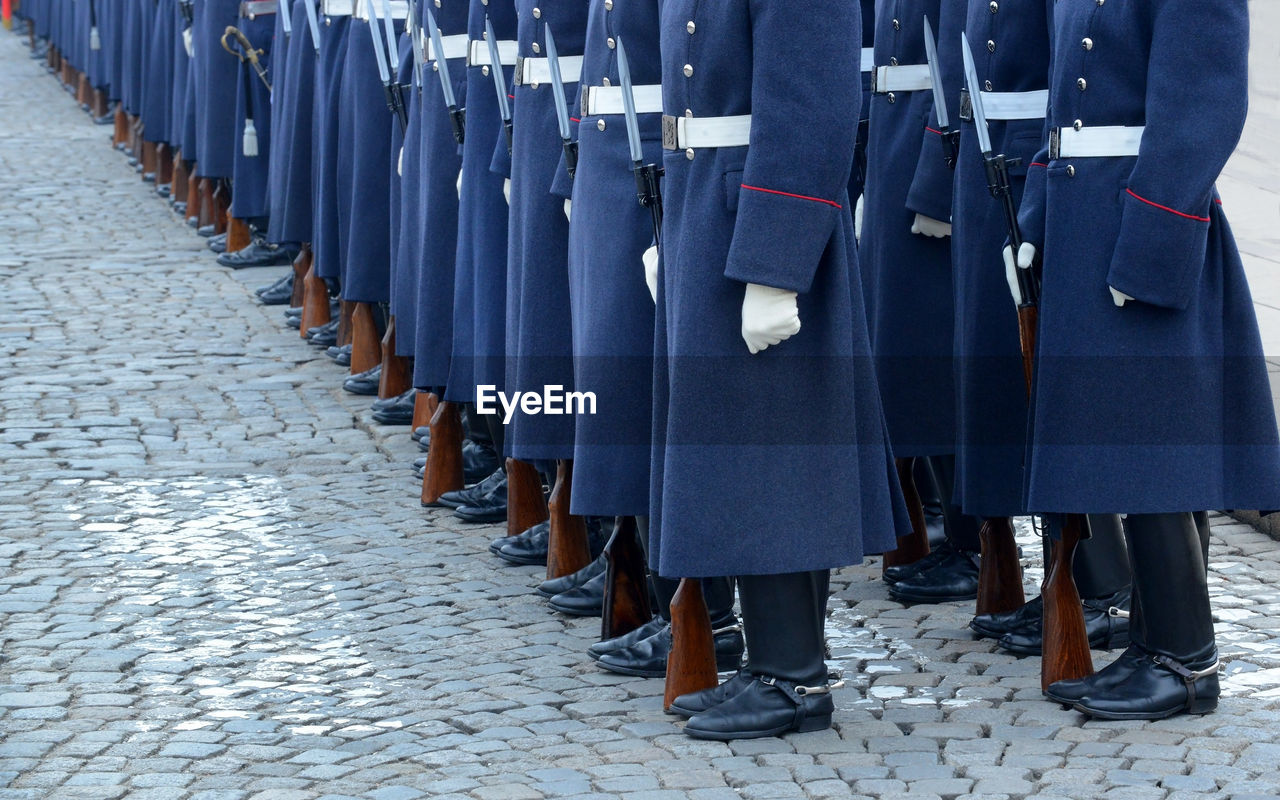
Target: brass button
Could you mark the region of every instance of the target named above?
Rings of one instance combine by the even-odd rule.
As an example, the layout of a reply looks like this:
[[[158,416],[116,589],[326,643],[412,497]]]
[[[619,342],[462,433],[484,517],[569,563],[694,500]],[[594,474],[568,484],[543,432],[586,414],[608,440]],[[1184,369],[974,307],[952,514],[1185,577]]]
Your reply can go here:
[[[686,29],[689,35],[693,35],[696,30],[696,26],[694,21],[688,21],[686,25]]]
[[[541,51],[540,45],[535,41],[532,45],[532,51],[535,53],[540,53]]]
[[[1074,130],[1078,131],[1082,129],[1084,123],[1078,119],[1074,121],[1073,126]]]
[[[1085,91],[1087,88],[1087,81],[1082,77],[1077,80],[1077,85],[1080,91]]]
[[[1106,0],[1096,0],[1096,5],[1100,7],[1104,5],[1105,1]]]
[[[605,0],[604,5],[606,11],[611,11],[613,8],[613,0]]]
[[[324,21],[326,26],[331,26],[331,18],[327,16],[326,16]]]
[[[683,74],[687,77],[692,77],[694,70],[693,66],[689,64],[685,64],[683,68]]]
[[[490,69],[489,65],[482,65],[482,75],[487,76],[490,74]]]
[[[892,104],[896,102],[896,95],[892,92],[888,92],[886,98],[888,103]]]
[[[616,42],[613,37],[609,37],[606,41],[607,45],[609,49],[616,49]]]
[[[990,13],[994,14],[998,12],[999,8],[999,4],[993,0],[989,5]]]
[[[606,128],[606,121],[602,118],[598,120],[597,125],[598,130],[603,132]]]
[[[441,0],[435,0],[435,6],[438,8],[442,7],[441,6]]]
[[[988,40],[987,44],[987,48],[989,52],[994,53],[996,50],[996,43],[992,40]]]
[[[898,66],[898,61],[895,57],[891,57],[889,61],[889,65],[892,66]]]
[[[694,115],[691,109],[686,109],[684,115],[684,116],[688,118],[692,118]]]
[[[1068,165],[1066,169],[1066,173],[1068,177],[1075,178],[1076,171],[1073,165]]]
[[[602,85],[607,87],[612,85],[610,80],[608,77],[604,77],[603,79],[602,77]]]
[[[989,80],[984,80],[984,89],[989,92],[993,90],[993,83]]]
[[[686,158],[691,161],[695,159],[695,151],[691,148],[685,150]]]
[[[896,30],[900,30],[900,21],[896,19],[892,19],[892,25],[895,31]]]
[[[534,7],[532,10],[532,14],[535,19],[540,19],[541,15],[541,11],[539,7]]]
[[[1093,46],[1093,40],[1087,37],[1082,40],[1082,46],[1084,50],[1088,51],[1092,50]]]

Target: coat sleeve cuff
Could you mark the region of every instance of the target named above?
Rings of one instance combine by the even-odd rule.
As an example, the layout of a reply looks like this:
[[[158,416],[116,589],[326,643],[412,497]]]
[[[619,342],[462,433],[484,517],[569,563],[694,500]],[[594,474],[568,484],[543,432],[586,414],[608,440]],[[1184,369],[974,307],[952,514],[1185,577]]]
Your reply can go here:
[[[753,283],[803,293],[808,292],[820,262],[840,217],[850,213],[840,202],[744,184],[739,194],[737,218],[725,272],[726,277],[746,283]]]
[[[1018,227],[1023,240],[1035,246],[1039,252],[1043,252],[1045,233],[1045,195],[1047,179],[1047,165],[1039,161],[1033,161],[1029,165],[1022,199],[1018,211]]]
[[[931,129],[926,129],[917,169],[908,193],[906,205],[910,211],[943,222],[951,222],[954,171],[946,165],[941,135]]]
[[[1188,213],[1165,206],[1127,189],[1124,194],[1120,231],[1107,278],[1109,285],[1143,303],[1176,310],[1184,310],[1189,304],[1204,267],[1210,223],[1209,209],[1203,209]]]

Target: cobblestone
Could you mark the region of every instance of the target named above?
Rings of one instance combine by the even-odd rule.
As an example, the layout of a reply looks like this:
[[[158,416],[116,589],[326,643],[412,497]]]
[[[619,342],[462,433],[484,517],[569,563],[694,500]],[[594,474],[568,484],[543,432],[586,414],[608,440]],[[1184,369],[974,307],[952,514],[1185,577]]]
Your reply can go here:
[[[1004,655],[966,633],[966,604],[902,608],[886,598],[877,561],[833,576],[831,663],[847,677],[833,731],[729,744],[688,740],[660,709],[661,683],[602,674],[583,654],[599,623],[552,615],[530,595],[540,570],[500,567],[484,550],[499,528],[468,526],[419,506],[405,467],[417,452],[402,431],[373,424],[366,400],[342,395],[334,368],[281,326],[278,312],[252,303],[250,290],[283,274],[278,268],[231,274],[215,266],[202,241],[170,214],[11,35],[0,33],[0,279],[6,305],[0,336],[0,683],[0,798],[173,798],[177,800],[627,798],[631,800],[740,800],[744,798],[1243,798],[1280,796],[1280,544],[1224,516],[1214,516],[1211,583],[1223,662],[1223,700],[1217,714],[1152,723],[1091,723],[1040,698],[1037,661]],[[1028,560],[1028,588],[1034,590],[1042,565]]]

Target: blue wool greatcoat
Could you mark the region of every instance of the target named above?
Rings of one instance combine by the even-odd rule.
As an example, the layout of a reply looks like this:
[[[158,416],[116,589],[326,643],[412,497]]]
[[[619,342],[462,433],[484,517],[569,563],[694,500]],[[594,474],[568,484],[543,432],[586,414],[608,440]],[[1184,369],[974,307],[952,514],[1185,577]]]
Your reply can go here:
[[[344,256],[340,226],[340,194],[337,187],[339,162],[350,157],[349,152],[339,148],[339,119],[341,108],[342,69],[350,37],[351,16],[323,15],[320,26],[321,46],[315,74],[313,120],[313,213],[312,230],[313,260],[317,277],[339,280],[343,270]]]
[[[945,165],[933,115],[933,94],[926,90],[872,95],[871,100],[863,226],[859,249],[872,344],[891,437],[897,456],[937,455],[954,452],[955,414],[952,361],[953,311],[949,241],[911,233],[916,213],[947,222],[951,214],[951,172]],[[939,0],[878,0],[876,10],[875,66],[926,64],[922,21],[927,14],[935,31],[940,31]]]
[[[108,41],[103,34],[104,12],[105,0],[80,0],[77,8],[84,34],[81,46],[84,53],[84,70],[91,85],[96,89],[103,89],[108,84],[107,67]],[[100,49],[92,50],[90,32],[94,25],[98,26]]]
[[[1029,509],[1039,512],[1172,512],[1219,508],[1280,509],[1280,445],[1255,315],[1240,258],[1213,185],[1243,130],[1247,100],[1247,0],[1132,0],[1102,4],[1058,2],[1054,9],[1054,54],[1050,75],[1049,126],[1145,126],[1138,157],[1054,158],[1044,146],[1032,167],[1019,217],[1026,240],[1042,246],[1044,264],[1027,492]],[[1107,285],[1136,298],[1120,309],[1114,305]]]
[[[412,242],[420,237],[421,227],[418,179],[420,168],[421,119],[420,96],[416,83],[415,57],[412,51],[411,34],[407,31],[400,35],[398,80],[402,84],[407,123],[403,133],[398,122],[393,125],[393,147],[391,153],[391,245],[389,313],[396,317],[395,355],[413,356],[416,319],[416,279],[418,246]]]
[[[412,234],[402,236],[401,265],[412,314],[408,337],[398,340],[411,346],[414,357],[414,385],[424,388],[444,387],[449,379],[454,337],[454,308],[459,212],[458,176],[462,166],[462,152],[453,134],[439,74],[433,61],[424,67],[421,86],[415,91],[419,112],[416,146],[419,161],[411,186],[417,210]],[[443,36],[465,35],[468,31],[469,6],[466,0],[444,0],[432,11]],[[446,62],[456,102],[470,112],[466,58],[454,58]],[[460,323],[471,326],[471,313],[463,314]],[[485,130],[476,130],[483,143]],[[468,131],[472,130],[469,112]]]
[[[174,138],[171,127],[172,115],[172,84],[174,76],[171,66],[174,31],[173,18],[168,5],[169,0],[163,2],[147,3],[151,10],[142,102],[143,138],[148,141],[158,143],[168,143]]]
[[[347,50],[342,72],[342,87],[340,97],[338,151],[341,158],[338,171],[339,209],[343,251],[342,298],[351,302],[384,303],[390,299],[390,184],[392,129],[397,123],[388,109],[369,28],[372,23],[352,17]],[[402,20],[396,22],[397,35],[404,24]],[[381,22],[375,20],[382,35]]]
[[[569,271],[576,388],[597,393],[597,413],[577,415],[574,446],[575,473],[570,511],[582,515],[644,515],[648,513],[651,451],[654,310],[640,256],[654,241],[650,213],[637,202],[628,138],[622,114],[583,116],[578,129],[580,156],[572,187],[574,216],[569,233]],[[601,2],[591,3],[582,76],[582,88],[620,84],[614,39],[625,42],[633,85],[652,85],[661,83],[657,0],[614,0],[610,10]],[[646,163],[661,163],[661,113],[648,113],[638,116]]]
[[[466,68],[467,100],[467,132],[462,150],[462,184],[459,198],[454,290],[452,352],[445,398],[458,403],[474,401],[477,383],[491,385],[502,391],[505,387],[507,248],[510,210],[503,194],[503,176],[490,169],[496,145],[505,154],[505,137],[492,76],[479,65]],[[499,41],[514,41],[518,30],[513,0],[469,0],[467,30],[471,41],[484,41],[486,11]],[[513,68],[503,67],[509,93],[514,95]]]
[[[954,275],[957,412],[956,488],[955,500],[966,513],[986,517],[1024,514],[1023,475],[1028,407],[1017,320],[1000,253],[1009,234],[1002,207],[989,193],[984,162],[972,123],[962,125],[954,189],[952,259]],[[988,0],[969,0],[964,28],[973,47],[978,79],[993,92],[1028,92],[1047,89],[1052,0],[1006,0],[993,12]],[[1021,198],[1027,172],[1043,137],[1044,119],[992,120],[988,126],[994,152],[1021,161],[1009,170],[1015,203]],[[949,70],[958,67],[959,33],[942,42],[944,63]]]
[[[261,152],[267,159],[266,205],[271,216],[284,204],[281,195],[283,180],[277,176],[284,168],[281,164],[288,159],[288,152],[281,146],[287,141],[280,136],[283,128],[284,96],[288,94],[289,54],[295,42],[291,32],[286,32],[286,22],[291,22],[293,7],[291,0],[283,0],[284,8],[273,15],[274,25],[272,48],[274,66],[270,73],[272,87],[270,103],[271,136],[269,149]],[[299,31],[300,37],[297,42],[310,45],[310,31],[305,27]],[[279,242],[283,240],[270,238],[273,232],[278,234],[279,226],[273,231],[268,219],[267,237],[269,241]]]
[[[272,127],[271,94],[249,64],[238,64],[235,107],[233,190],[230,212],[236,218],[247,219],[269,215],[268,197],[269,159]],[[267,71],[268,81],[274,81],[273,46],[277,14],[257,15],[252,19],[241,16],[236,24],[256,49],[261,50],[259,61]],[[251,104],[258,144],[258,155],[249,157],[242,148],[245,122]],[[246,73],[249,94],[246,96]]]
[[[186,24],[180,3],[171,0],[168,5],[173,35],[170,41],[169,62],[173,77],[171,87],[170,110],[170,144],[176,149],[183,147],[188,108],[188,87],[191,60],[186,51],[182,36]],[[184,154],[185,159],[191,158],[191,154]],[[178,198],[183,201],[187,198]]]
[[[660,13],[664,112],[706,118],[752,113],[750,146],[666,153],[661,278],[657,307],[650,563],[661,575],[687,577],[782,573],[838,567],[896,546],[895,533],[906,528],[870,354],[847,189],[857,134],[849,113],[861,103],[857,75],[861,36],[858,6],[821,0],[765,0],[712,4],[689,0],[667,0]],[[796,291],[803,328],[795,337],[751,356],[741,338],[741,310],[747,282]]]
[[[143,0],[124,0],[122,11],[122,26],[121,30],[122,44],[121,101],[129,114],[137,115],[141,109],[141,84],[146,52]]]
[[[115,101],[119,99],[122,76],[122,68],[123,48],[120,19],[122,6],[121,0],[95,0],[95,5],[102,48],[103,70],[103,82],[109,101]]]
[[[514,145],[511,157],[511,202],[508,244],[507,317],[507,390],[542,393],[544,386],[563,386],[565,391],[573,390],[573,358],[567,260],[568,226],[562,197],[550,193],[563,156],[550,82],[539,85],[521,85],[514,90]],[[588,5],[587,0],[561,0],[552,4],[534,0],[517,0],[519,53],[526,58],[545,58],[545,29],[550,26],[561,57],[583,54]],[[513,457],[526,461],[573,458],[574,418],[569,415],[532,415],[517,413],[509,426],[508,439]],[[577,116],[578,74],[571,71],[563,75],[571,118]],[[506,154],[505,142],[499,142],[498,161]]]
[[[237,0],[197,0],[193,30],[195,54],[194,58],[200,66],[197,74],[196,97],[197,147],[196,159],[200,176],[208,178],[231,178],[234,172],[236,118],[236,102],[239,61],[222,48],[220,40],[227,26],[236,24],[239,7]]]
[[[862,100],[857,140],[855,147],[855,156],[850,178],[849,193],[851,201],[856,203],[863,192],[866,174],[866,151],[869,126],[871,70],[860,71],[861,78]],[[864,52],[874,47],[875,0],[860,0],[862,27],[863,34],[862,45]]]
[[[273,107],[279,109],[278,124],[273,125],[269,193],[271,212],[268,239],[273,242],[304,242],[312,240],[313,180],[313,127],[314,97],[318,56],[304,4],[314,0],[295,0],[292,5],[292,33],[281,78],[273,87]]]

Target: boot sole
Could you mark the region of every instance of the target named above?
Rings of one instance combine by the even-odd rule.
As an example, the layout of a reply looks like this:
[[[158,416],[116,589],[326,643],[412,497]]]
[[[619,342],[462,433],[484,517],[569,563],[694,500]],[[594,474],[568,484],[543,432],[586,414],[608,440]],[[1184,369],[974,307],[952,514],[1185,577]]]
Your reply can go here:
[[[666,673],[665,664],[662,671],[650,671],[624,667],[611,666],[599,661],[602,656],[593,656],[601,668],[614,673],[647,678],[656,678],[665,677]],[[740,668],[742,655],[738,653],[732,662],[723,661],[717,656],[717,672],[723,673],[736,671]]]
[[[829,729],[832,722],[832,715],[826,714],[815,717],[807,717],[797,726],[785,725],[766,730],[725,732],[717,731],[707,731],[690,727],[686,725],[683,732],[694,738],[722,741],[775,737],[791,732],[800,733],[812,732]]]
[[[503,561],[516,566],[546,566],[547,562],[547,557],[544,553],[541,558],[527,557],[513,557],[500,551],[497,551],[493,554]]]
[[[951,602],[964,602],[976,600],[977,592],[961,595],[940,596],[918,595],[894,592],[891,588],[889,592],[891,599],[901,602],[916,604],[937,604]]]
[[[549,607],[558,612],[569,616],[580,617],[600,617],[603,613],[603,608],[585,609],[574,608],[558,606],[554,603],[548,602]]]
[[[1110,643],[1105,643],[1101,642],[1097,644],[1090,643],[1090,650],[1113,650],[1119,648],[1127,648],[1131,644],[1127,636],[1122,638],[1118,637],[1113,638]],[[1001,645],[997,645],[1000,649],[1012,654],[1020,656],[1042,656],[1042,648],[1016,647],[1008,647]],[[1105,644],[1109,645],[1104,647]]]
[[[1110,712],[1086,709],[1079,701],[1073,704],[1074,709],[1091,717],[1097,719],[1112,721],[1163,720],[1184,713],[1195,715],[1205,715],[1214,711],[1218,704],[1218,698],[1200,699],[1188,710],[1183,705],[1171,710],[1156,712]]]

